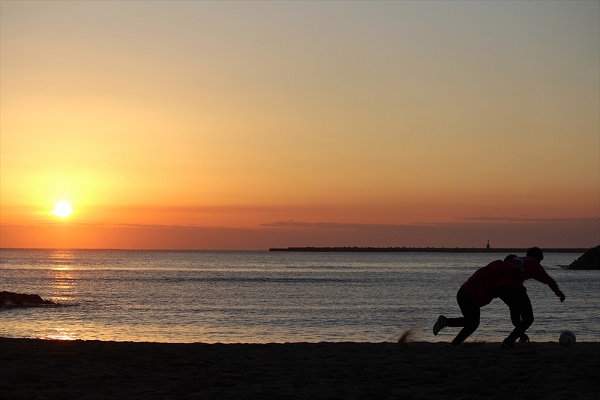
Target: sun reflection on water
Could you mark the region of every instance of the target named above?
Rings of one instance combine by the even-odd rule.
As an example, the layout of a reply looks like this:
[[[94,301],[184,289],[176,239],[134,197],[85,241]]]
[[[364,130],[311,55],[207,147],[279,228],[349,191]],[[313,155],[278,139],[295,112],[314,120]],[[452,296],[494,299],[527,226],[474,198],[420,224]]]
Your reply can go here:
[[[64,250],[54,250],[50,257],[53,267],[51,268],[52,286],[52,296],[55,301],[62,302],[71,302],[75,300],[77,293],[76,283],[77,277],[76,270],[73,269],[73,265],[75,261],[75,255],[73,250]]]
[[[77,340],[80,338],[72,331],[68,330],[64,328],[55,328],[55,333],[52,333],[44,337],[44,339],[55,340]]]
[[[53,265],[56,265],[55,269],[68,269],[72,263],[75,259],[75,255],[73,250],[57,249],[50,254],[50,258]]]

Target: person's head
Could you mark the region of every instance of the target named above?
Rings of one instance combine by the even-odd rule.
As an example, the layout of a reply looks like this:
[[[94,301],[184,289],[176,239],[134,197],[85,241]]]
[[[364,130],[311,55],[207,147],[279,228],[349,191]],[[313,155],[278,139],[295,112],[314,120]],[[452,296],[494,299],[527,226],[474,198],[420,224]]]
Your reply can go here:
[[[505,263],[510,261],[516,258],[517,258],[517,256],[513,254],[509,254],[511,255],[506,256],[504,260]]]
[[[529,249],[526,254],[527,257],[530,257],[540,262],[544,259],[542,250],[537,247],[533,247]]]

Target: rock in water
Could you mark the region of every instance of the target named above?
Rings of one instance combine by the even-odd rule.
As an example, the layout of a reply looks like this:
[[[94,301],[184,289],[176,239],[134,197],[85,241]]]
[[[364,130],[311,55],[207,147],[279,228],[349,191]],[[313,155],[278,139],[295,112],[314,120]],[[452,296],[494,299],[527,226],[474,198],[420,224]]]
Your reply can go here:
[[[570,264],[569,269],[594,270],[600,270],[600,245],[586,251],[581,257],[574,261]]]
[[[0,308],[21,307],[25,307],[47,305],[57,305],[53,302],[48,300],[43,300],[39,295],[35,294],[22,294],[4,291],[0,292]]]

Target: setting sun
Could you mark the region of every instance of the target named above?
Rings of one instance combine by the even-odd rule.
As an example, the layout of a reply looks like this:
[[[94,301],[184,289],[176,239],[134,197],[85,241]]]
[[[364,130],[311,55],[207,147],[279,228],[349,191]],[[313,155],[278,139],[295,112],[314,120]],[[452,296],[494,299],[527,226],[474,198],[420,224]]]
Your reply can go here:
[[[53,214],[61,218],[65,218],[72,214],[73,211],[71,205],[67,202],[65,201],[61,201],[56,204],[54,209],[50,212]]]

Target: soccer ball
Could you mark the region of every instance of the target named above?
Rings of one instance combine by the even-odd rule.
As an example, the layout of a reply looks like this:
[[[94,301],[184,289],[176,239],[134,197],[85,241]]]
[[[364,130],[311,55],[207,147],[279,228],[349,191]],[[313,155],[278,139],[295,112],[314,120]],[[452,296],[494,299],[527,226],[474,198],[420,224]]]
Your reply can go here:
[[[559,343],[564,346],[570,346],[574,345],[576,341],[576,337],[574,333],[572,331],[566,330],[562,332],[561,333],[559,337]]]

